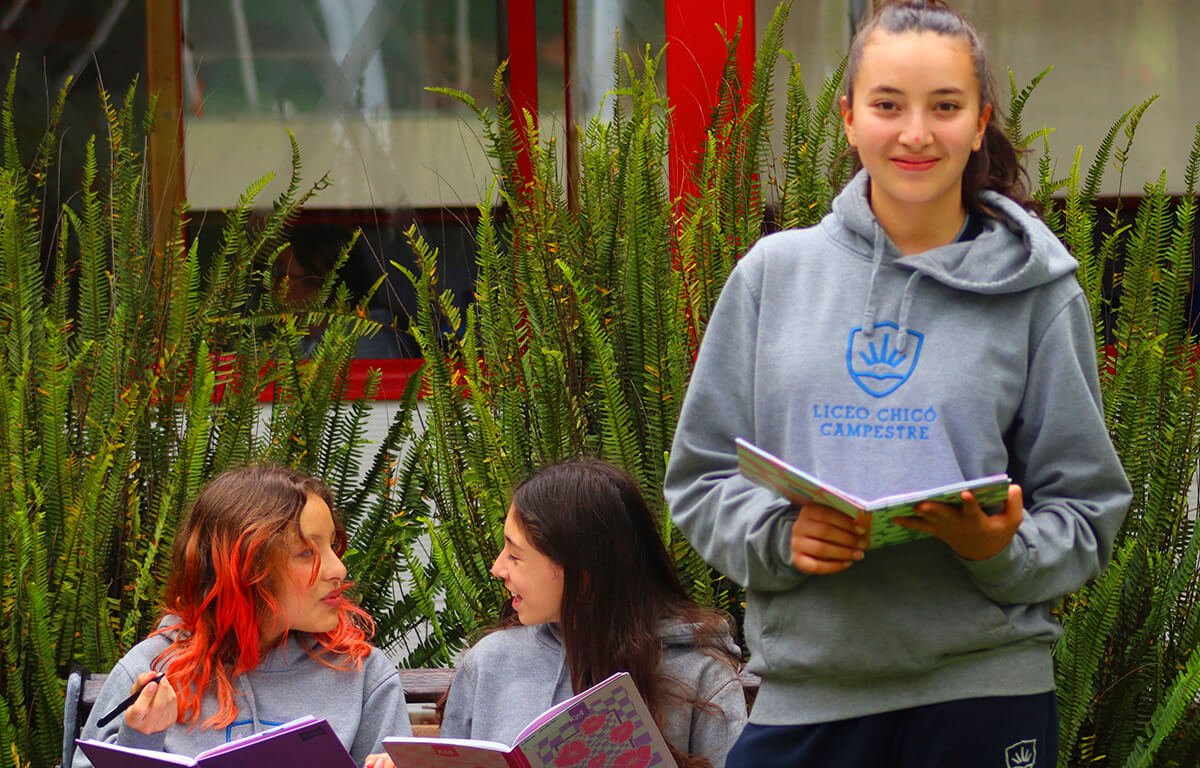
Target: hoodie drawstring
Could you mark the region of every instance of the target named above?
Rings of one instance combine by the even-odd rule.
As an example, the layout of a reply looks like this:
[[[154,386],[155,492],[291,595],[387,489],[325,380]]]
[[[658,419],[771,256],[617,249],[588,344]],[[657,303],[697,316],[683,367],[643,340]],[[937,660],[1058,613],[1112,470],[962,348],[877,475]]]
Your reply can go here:
[[[916,286],[923,276],[921,272],[913,272],[906,283],[900,308],[897,347],[897,351],[903,353],[905,349],[908,336],[907,320],[915,292]]]
[[[874,296],[878,274],[883,259],[885,239],[877,220],[873,224],[873,240],[872,265],[864,311],[861,325],[863,337],[870,338],[875,330],[875,318],[877,309],[874,300]],[[896,350],[902,353],[905,349],[908,336],[907,320],[917,285],[923,275],[915,270],[908,280],[902,298],[899,319]]]
[[[874,333],[874,328],[876,308],[874,302],[874,291],[877,277],[882,261],[884,249],[884,241],[877,220],[873,225],[873,244],[872,265],[862,323],[861,322],[863,336],[868,338]]]

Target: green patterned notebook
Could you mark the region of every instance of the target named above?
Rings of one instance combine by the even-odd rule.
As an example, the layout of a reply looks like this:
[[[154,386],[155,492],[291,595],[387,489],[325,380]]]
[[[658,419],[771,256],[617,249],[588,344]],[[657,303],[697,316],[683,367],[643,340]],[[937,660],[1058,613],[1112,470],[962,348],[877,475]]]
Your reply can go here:
[[[1004,473],[923,490],[892,495],[868,501],[823,482],[739,437],[736,441],[740,472],[754,482],[774,490],[798,506],[809,500],[855,517],[862,513],[871,515],[871,548],[885,547],[927,537],[924,533],[906,529],[894,523],[893,518],[912,515],[917,505],[925,501],[960,504],[962,491],[971,491],[986,513],[993,514],[1001,511],[1006,500],[1011,479]]]

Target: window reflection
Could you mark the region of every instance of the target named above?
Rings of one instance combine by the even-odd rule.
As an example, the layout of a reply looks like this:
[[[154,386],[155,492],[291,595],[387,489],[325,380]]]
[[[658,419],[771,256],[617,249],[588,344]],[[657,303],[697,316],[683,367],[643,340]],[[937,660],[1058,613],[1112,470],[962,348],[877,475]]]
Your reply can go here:
[[[637,59],[649,46],[652,55],[656,55],[665,43],[665,14],[663,0],[610,0],[606,2],[577,2],[574,65],[577,71],[573,78],[576,122],[584,123],[594,116],[607,117],[611,112],[611,95],[614,79],[614,65],[618,45]],[[660,78],[665,74],[665,68],[660,70]],[[660,84],[665,90],[665,78]]]
[[[228,208],[259,174],[271,171],[286,179],[290,164],[289,128],[297,137],[306,169],[329,174],[333,184],[315,203],[336,208],[426,207],[476,204],[486,186],[488,165],[473,114],[453,99],[427,90],[427,85],[459,88],[486,105],[491,99],[491,80],[500,57],[498,4],[452,0],[230,0],[220,3],[185,0],[183,61],[187,121],[185,144],[189,198],[194,208]]]
[[[498,5],[452,0],[236,0],[219,3],[184,0],[185,50],[192,76],[186,86],[194,117],[257,114],[295,115],[319,112],[339,114],[356,109],[376,118],[394,112],[451,109],[451,102],[423,90],[428,84],[456,87],[484,100],[490,93],[491,78],[498,60]]]
[[[1200,48],[1190,42],[1191,32],[1200,28],[1200,3],[1187,0],[963,0],[955,5],[971,18],[985,39],[1001,98],[1007,97],[1009,68],[1020,89],[1046,67],[1055,67],[1027,104],[1022,122],[1028,133],[1047,125],[1054,129],[1050,142],[1058,158],[1069,158],[1077,145],[1094,152],[1111,124],[1129,108],[1158,92],[1160,99],[1144,116],[1123,181],[1115,172],[1106,178],[1103,194],[1138,195],[1144,183],[1157,179],[1160,170],[1167,168],[1170,191],[1182,192],[1183,176],[1200,104],[1200,79],[1183,75],[1200,69]],[[872,5],[861,0],[809,0],[793,4],[784,38],[784,47],[794,54],[812,91],[837,65],[849,45],[851,8]],[[778,3],[771,0],[756,0],[756,19],[760,36]],[[776,69],[776,106],[784,101],[785,64]],[[781,112],[777,110],[775,145],[781,140]]]

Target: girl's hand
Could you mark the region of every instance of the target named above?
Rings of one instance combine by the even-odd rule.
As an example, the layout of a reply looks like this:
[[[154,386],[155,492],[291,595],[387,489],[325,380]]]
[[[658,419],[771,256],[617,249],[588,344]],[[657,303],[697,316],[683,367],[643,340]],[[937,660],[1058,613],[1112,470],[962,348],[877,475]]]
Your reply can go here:
[[[126,711],[124,717],[125,724],[136,731],[149,735],[163,731],[176,723],[178,718],[178,707],[176,693],[166,677],[154,682],[148,682],[158,675],[153,671],[147,671],[137,676],[130,690],[131,695],[141,687],[141,693],[135,701]]]
[[[791,544],[792,565],[801,572],[814,575],[823,575],[841,572],[863,558],[865,551],[869,544],[869,518],[862,516],[856,520],[845,514],[824,506],[812,503],[801,505],[792,529]]]
[[[960,557],[967,560],[985,560],[998,554],[1008,546],[1024,516],[1023,493],[1018,485],[1012,483],[1003,511],[992,515],[986,515],[971,492],[962,492],[962,506],[928,502],[918,505],[915,517],[896,517],[893,521],[905,528],[924,532],[945,542]]]
[[[364,768],[396,768],[390,757],[385,753],[375,753],[367,756],[364,764]]]

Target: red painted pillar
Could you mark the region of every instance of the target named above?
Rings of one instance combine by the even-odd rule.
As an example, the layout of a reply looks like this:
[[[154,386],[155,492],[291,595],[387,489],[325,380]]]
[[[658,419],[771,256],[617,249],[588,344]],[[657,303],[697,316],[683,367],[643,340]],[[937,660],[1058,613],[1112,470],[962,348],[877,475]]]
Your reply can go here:
[[[726,59],[727,47],[725,36],[733,37],[741,19],[741,29],[738,48],[739,77],[743,90],[748,89],[753,70],[756,34],[754,0],[665,0],[667,96],[671,111],[669,134],[669,178],[672,198],[678,200],[682,195],[696,192],[692,174],[698,153],[704,145]]]
[[[537,37],[536,26],[535,0],[507,0],[508,80],[512,114],[516,131],[523,137],[525,145],[518,157],[522,188],[532,177],[532,169],[528,145],[529,137],[526,133],[526,112],[531,115],[536,127],[538,112]]]

